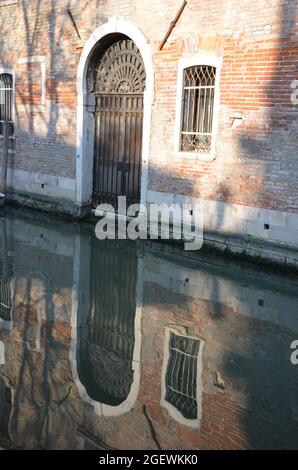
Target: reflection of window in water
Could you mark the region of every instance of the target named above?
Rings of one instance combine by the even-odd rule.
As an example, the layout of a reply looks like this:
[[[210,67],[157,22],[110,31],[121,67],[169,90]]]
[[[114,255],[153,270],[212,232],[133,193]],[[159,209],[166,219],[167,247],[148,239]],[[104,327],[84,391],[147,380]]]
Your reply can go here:
[[[200,418],[201,410],[200,394],[199,390],[201,386],[201,365],[200,354],[202,350],[203,341],[192,337],[179,334],[166,329],[166,352],[164,360],[163,391],[162,404],[167,408],[174,419],[184,424],[192,426],[197,425]]]
[[[197,361],[200,344],[198,340],[192,338],[180,336],[170,333],[170,353],[166,376],[166,400],[170,403],[187,419],[197,419],[197,400],[196,395],[197,383]]]
[[[0,318],[4,320],[5,321],[11,321],[11,301],[10,284],[9,279],[1,278],[0,276]],[[1,261],[0,263],[0,270],[1,268]]]
[[[6,221],[5,219],[0,219],[0,320],[7,321],[11,321],[11,309],[12,311],[11,300],[10,282],[9,273],[9,263],[7,251]]]

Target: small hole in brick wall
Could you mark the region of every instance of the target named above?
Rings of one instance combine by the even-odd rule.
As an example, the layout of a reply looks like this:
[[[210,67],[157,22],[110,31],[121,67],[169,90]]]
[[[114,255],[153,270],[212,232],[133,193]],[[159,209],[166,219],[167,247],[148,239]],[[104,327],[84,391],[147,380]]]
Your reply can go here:
[[[271,229],[270,228],[270,225],[265,223],[264,225],[264,229],[267,230]]]
[[[43,238],[43,234],[40,234],[40,238]]]
[[[264,300],[263,299],[259,299],[258,302],[258,306],[263,307],[264,305]]]
[[[44,184],[41,184],[41,188],[44,189]]]

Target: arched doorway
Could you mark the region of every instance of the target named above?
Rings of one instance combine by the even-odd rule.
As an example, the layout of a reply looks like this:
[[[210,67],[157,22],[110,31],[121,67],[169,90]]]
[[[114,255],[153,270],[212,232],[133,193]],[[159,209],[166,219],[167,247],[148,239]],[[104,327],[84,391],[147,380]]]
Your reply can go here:
[[[142,144],[144,94],[146,78],[144,64],[140,53],[133,41],[126,37],[120,39],[116,39],[101,52],[99,60],[95,67],[94,90],[96,100],[95,121],[95,136],[93,178],[93,190],[92,201],[95,206],[103,202],[110,203],[116,202],[117,196],[126,196],[128,203],[140,203]]]
[[[79,61],[77,76],[77,134],[76,169],[75,200],[75,211],[78,216],[82,216],[90,211],[92,202],[97,198],[93,197],[94,189],[94,159],[95,149],[94,142],[98,141],[94,131],[100,130],[96,123],[96,105],[98,101],[95,81],[96,75],[96,68],[108,48],[118,41],[130,41],[126,44],[132,47],[129,54],[138,52],[137,62],[143,65],[145,72],[145,81],[143,91],[143,113],[142,124],[138,122],[138,131],[142,130],[141,140],[138,141],[140,156],[139,179],[133,183],[133,177],[128,185],[128,175],[124,175],[127,169],[126,164],[121,162],[126,160],[121,156],[118,173],[118,190],[130,188],[138,188],[137,199],[133,193],[131,200],[139,199],[142,205],[146,205],[148,180],[148,165],[150,142],[151,119],[154,96],[154,78],[152,54],[151,47],[144,35],[133,23],[117,18],[110,18],[108,22],[96,29],[85,44]],[[127,92],[127,80],[121,83],[121,90]],[[140,98],[138,103],[134,103],[135,110],[140,111]],[[107,176],[107,171],[103,170],[100,177]],[[115,186],[115,174],[113,174],[113,181]],[[125,102],[129,104],[129,100],[125,98]],[[101,185],[103,194],[105,188]]]

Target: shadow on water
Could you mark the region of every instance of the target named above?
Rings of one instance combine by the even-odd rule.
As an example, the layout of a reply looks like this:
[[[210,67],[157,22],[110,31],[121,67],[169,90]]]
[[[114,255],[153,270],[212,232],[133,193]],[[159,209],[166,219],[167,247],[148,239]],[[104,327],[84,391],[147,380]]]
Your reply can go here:
[[[45,245],[50,240],[43,240],[43,232],[38,232],[38,238],[33,241],[26,234],[26,224],[18,242],[18,246],[14,246],[15,238],[11,235],[14,231],[12,220],[2,218],[1,246],[4,239],[8,240],[7,251],[1,261],[9,267],[11,277],[6,297],[11,306],[11,316],[10,321],[6,320],[1,326],[4,337],[11,337],[8,352],[4,341],[3,365],[7,364],[7,355],[11,346],[13,351],[15,346],[16,373],[12,379],[4,374],[3,379],[6,385],[6,394],[10,393],[12,404],[10,417],[6,424],[6,433],[10,438],[13,445],[14,437],[24,433],[27,437],[27,446],[38,435],[37,448],[47,448],[53,446],[53,441],[59,429],[59,420],[67,420],[68,411],[64,413],[64,407],[60,406],[68,395],[72,385],[67,382],[61,384],[55,375],[57,366],[52,367],[52,362],[55,358],[55,350],[60,347],[60,342],[51,335],[55,335],[52,298],[59,289],[70,285],[71,278],[67,279],[66,273],[60,271],[61,278],[55,276],[55,255],[51,259],[52,273],[47,265],[48,257],[48,249],[44,254],[38,247],[40,242]],[[2,282],[6,280],[1,272],[1,300],[3,300]],[[22,420],[23,414],[27,415],[27,420]],[[7,255],[12,248],[12,256]],[[58,263],[64,263],[62,257]],[[4,319],[1,313],[0,322]],[[64,313],[62,304],[61,314]],[[59,279],[63,279],[62,286]]]
[[[247,411],[241,410],[240,419],[248,448],[256,449],[269,448],[298,448],[297,426],[298,422],[296,389],[297,371],[290,362],[290,345],[297,335],[297,331],[293,332],[290,325],[279,325],[271,321],[270,314],[267,304],[267,293],[265,292],[257,299],[259,312],[263,310],[264,318],[257,321],[251,321],[247,326],[246,332],[241,332],[240,336],[244,344],[244,348],[236,353],[231,351],[223,357],[222,373],[245,387],[247,397],[246,402]],[[239,130],[238,137],[241,152],[248,155],[251,163],[254,162],[262,168],[261,186],[255,188],[255,202],[257,207],[268,207],[274,203],[276,207],[290,212],[295,209],[292,198],[288,196],[292,182],[283,181],[283,192],[278,196],[278,191],[274,191],[274,202],[271,195],[272,178],[266,176],[272,174],[272,165],[280,167],[280,161],[276,162],[274,153],[282,138],[289,157],[287,172],[295,174],[297,170],[297,161],[293,145],[297,131],[297,111],[290,102],[291,90],[290,85],[296,74],[295,65],[287,64],[288,50],[293,50],[297,44],[296,29],[297,3],[281,0],[278,4],[279,37],[275,40],[274,52],[272,58],[274,66],[270,69],[269,76],[260,79],[256,85],[266,96],[268,109],[266,118],[267,130],[258,131],[255,137],[249,132]],[[280,319],[288,314],[288,305],[280,301],[277,314]],[[272,54],[269,49],[268,58]]]
[[[297,398],[298,370],[289,361],[291,341],[298,335],[297,303],[297,280],[248,270],[240,265],[226,267],[217,261],[203,258],[195,262],[169,247],[124,241],[97,241],[92,227],[54,220],[39,214],[9,209],[2,222],[1,245],[6,242],[6,252],[1,251],[1,302],[4,292],[10,291],[11,319],[2,320],[0,338],[3,350],[0,372],[0,417],[1,445],[5,447],[30,448],[260,448],[297,448],[298,403]]]

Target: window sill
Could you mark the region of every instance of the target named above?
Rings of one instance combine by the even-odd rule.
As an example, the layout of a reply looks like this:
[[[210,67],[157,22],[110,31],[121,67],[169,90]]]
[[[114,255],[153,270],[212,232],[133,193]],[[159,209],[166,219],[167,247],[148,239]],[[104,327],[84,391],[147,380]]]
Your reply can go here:
[[[203,161],[211,161],[215,160],[216,156],[212,153],[210,154],[206,154],[202,153],[202,154],[190,152],[182,152],[178,151],[180,152],[176,152],[176,157],[186,158],[194,160]]]

